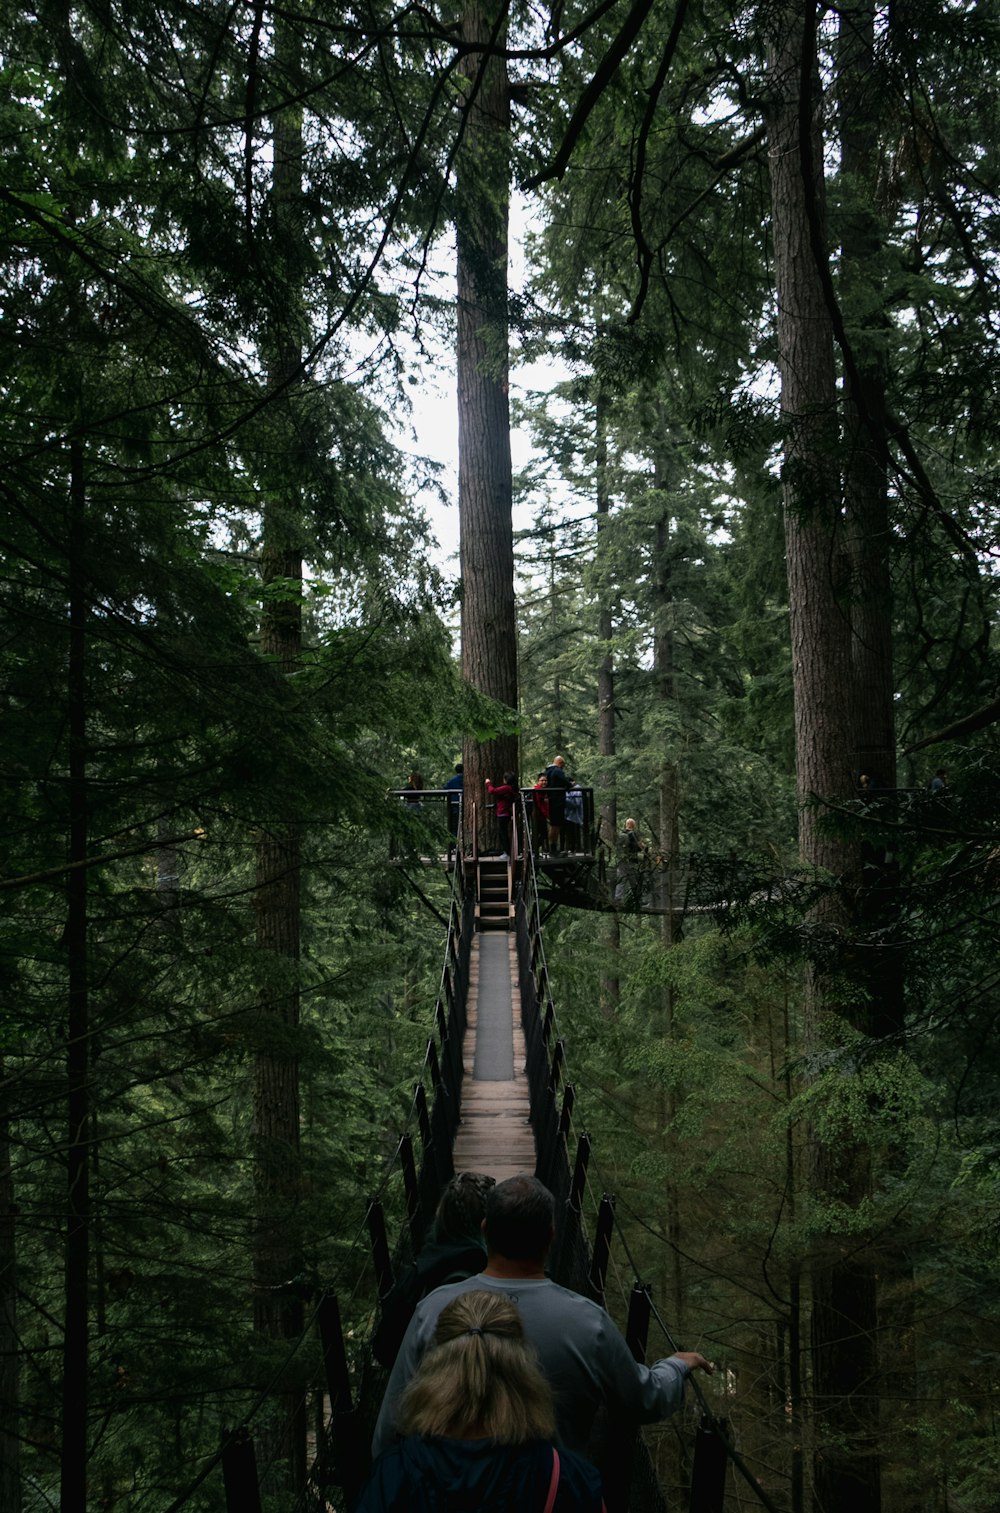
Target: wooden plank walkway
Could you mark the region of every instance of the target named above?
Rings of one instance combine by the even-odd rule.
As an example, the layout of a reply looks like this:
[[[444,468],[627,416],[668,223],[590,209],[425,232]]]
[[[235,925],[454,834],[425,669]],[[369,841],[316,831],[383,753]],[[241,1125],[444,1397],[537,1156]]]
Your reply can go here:
[[[536,1160],[534,1138],[529,1119],[529,1093],[526,1075],[515,935],[511,932],[476,933],[472,945],[468,1002],[468,1026],[463,1046],[464,1074],[460,1123],[454,1143],[453,1156],[455,1171],[472,1170],[488,1173],[499,1181],[522,1172],[534,1172]]]

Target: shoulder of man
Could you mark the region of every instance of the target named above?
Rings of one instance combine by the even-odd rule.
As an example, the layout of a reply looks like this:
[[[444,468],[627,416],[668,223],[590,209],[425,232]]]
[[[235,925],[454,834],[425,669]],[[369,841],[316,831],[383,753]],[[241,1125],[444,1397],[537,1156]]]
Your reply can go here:
[[[445,1283],[428,1291],[416,1308],[414,1315],[414,1323],[420,1327],[425,1327],[429,1324],[432,1330],[440,1313],[448,1303],[466,1291],[482,1285],[482,1278],[477,1275],[470,1275],[458,1280]]]

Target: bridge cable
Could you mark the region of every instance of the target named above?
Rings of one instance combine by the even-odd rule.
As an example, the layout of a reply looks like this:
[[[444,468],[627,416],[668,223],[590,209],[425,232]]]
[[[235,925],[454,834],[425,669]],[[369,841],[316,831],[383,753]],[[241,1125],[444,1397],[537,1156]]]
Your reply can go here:
[[[688,1376],[688,1380],[698,1403],[708,1430],[718,1437],[727,1455],[769,1513],[781,1513],[745,1462],[718,1418],[710,1406],[700,1382],[691,1371]],[[672,1351],[676,1353],[679,1347],[651,1295],[649,1299],[651,1312]],[[640,1274],[623,1228],[615,1213],[613,1222],[635,1278],[639,1278]]]

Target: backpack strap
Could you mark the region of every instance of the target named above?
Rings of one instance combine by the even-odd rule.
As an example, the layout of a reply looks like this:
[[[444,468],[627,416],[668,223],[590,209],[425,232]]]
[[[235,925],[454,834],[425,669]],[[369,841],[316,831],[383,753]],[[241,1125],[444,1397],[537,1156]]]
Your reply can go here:
[[[558,1451],[554,1445],[552,1451],[553,1461],[552,1472],[546,1501],[544,1507],[543,1513],[553,1513],[560,1476],[560,1460]]]

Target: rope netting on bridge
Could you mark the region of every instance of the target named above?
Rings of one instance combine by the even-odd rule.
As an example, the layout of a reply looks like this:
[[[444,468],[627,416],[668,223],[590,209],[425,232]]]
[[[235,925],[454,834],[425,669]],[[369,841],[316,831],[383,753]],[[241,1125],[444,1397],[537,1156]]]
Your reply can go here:
[[[267,1504],[299,1513],[350,1513],[369,1465],[369,1448],[388,1373],[371,1352],[380,1307],[401,1270],[418,1254],[444,1188],[454,1174],[452,1150],[460,1117],[471,949],[475,930],[475,879],[459,845],[451,892],[443,965],[428,1038],[408,1114],[375,1192],[369,1195],[334,1276],[307,1287],[309,1307],[301,1336],[290,1342],[269,1383],[250,1398],[234,1427],[224,1432],[220,1446],[165,1511],[175,1513],[199,1504],[222,1479],[228,1513],[256,1513]],[[518,857],[520,837],[530,836],[522,808],[510,866],[517,878],[514,917],[531,1120],[536,1146],[536,1174],[555,1195],[558,1223],[547,1272],[559,1283],[608,1307],[609,1284],[635,1359],[645,1360],[648,1330],[655,1324],[670,1354],[678,1347],[636,1265],[587,1131],[581,1124],[567,1046],[556,1016],[543,939],[543,904],[530,842]],[[673,1432],[686,1437],[681,1456],[693,1511],[715,1513],[722,1509],[728,1462],[734,1465],[760,1506],[776,1507],[753,1477],[698,1382],[689,1377],[696,1407],[673,1424]],[[601,1459],[609,1513],[664,1513],[666,1506],[649,1450],[636,1428],[603,1424],[607,1452]],[[297,1490],[288,1489],[287,1446],[264,1426],[276,1400],[287,1417],[303,1416],[308,1428],[308,1463]],[[627,1277],[616,1258],[619,1249],[627,1262]]]

